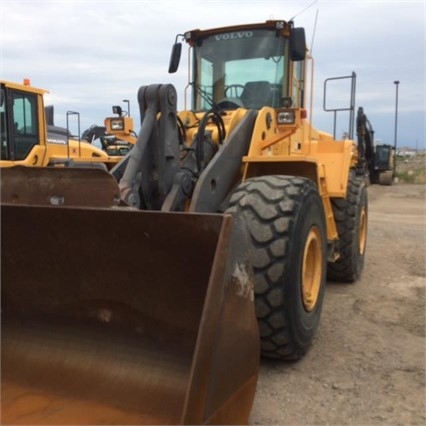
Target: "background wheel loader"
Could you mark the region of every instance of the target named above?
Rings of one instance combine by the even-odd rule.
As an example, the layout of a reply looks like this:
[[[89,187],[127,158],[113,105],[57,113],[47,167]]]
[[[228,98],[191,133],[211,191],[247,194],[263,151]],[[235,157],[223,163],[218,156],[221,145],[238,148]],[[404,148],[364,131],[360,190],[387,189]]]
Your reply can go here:
[[[247,423],[254,395],[260,351],[264,357],[297,360],[310,348],[319,323],[327,275],[334,280],[355,281],[362,272],[366,247],[368,210],[366,186],[359,165],[363,161],[354,140],[335,140],[332,135],[314,129],[307,119],[310,57],[306,49],[305,32],[291,23],[277,20],[256,24],[186,32],[184,37],[192,57],[191,107],[177,113],[177,92],[171,84],[142,86],[137,93],[142,126],[133,149],[109,172],[85,169],[13,168],[2,172],[2,414],[7,423],[58,424],[99,423]],[[182,45],[175,42],[168,71],[177,71]],[[36,251],[27,239],[29,234],[37,244]]]
[[[17,165],[40,167],[54,166],[61,167],[85,166],[111,168],[120,161],[123,155],[110,155],[104,150],[96,147],[71,135],[68,129],[54,126],[53,119],[53,107],[44,108],[43,95],[48,91],[30,86],[29,81],[25,78],[24,85],[5,81],[0,81],[0,145],[1,149],[0,162],[0,167],[9,167]]]

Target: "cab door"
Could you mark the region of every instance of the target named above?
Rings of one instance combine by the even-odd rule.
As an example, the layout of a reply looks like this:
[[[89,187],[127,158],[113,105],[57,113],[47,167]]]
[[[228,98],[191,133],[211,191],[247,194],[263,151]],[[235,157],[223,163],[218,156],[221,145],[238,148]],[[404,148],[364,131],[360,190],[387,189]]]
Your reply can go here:
[[[39,117],[40,105],[41,100],[39,94],[2,87],[0,112],[1,132],[0,140],[1,148],[1,166],[10,166],[20,164],[30,166],[42,166],[44,160],[46,149],[46,145],[44,140],[41,136],[45,130],[44,117]]]

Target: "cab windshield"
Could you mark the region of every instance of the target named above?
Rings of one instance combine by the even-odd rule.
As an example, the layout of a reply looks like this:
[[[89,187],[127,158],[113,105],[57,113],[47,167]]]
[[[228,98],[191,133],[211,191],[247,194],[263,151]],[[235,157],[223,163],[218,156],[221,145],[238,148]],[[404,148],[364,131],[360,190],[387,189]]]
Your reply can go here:
[[[195,110],[208,110],[217,103],[224,108],[234,109],[240,107],[259,109],[264,106],[280,107],[282,98],[287,96],[286,92],[288,73],[286,69],[287,65],[288,39],[278,35],[276,31],[260,29],[256,30],[214,34],[208,37],[198,39],[194,48],[194,77],[193,106]]]

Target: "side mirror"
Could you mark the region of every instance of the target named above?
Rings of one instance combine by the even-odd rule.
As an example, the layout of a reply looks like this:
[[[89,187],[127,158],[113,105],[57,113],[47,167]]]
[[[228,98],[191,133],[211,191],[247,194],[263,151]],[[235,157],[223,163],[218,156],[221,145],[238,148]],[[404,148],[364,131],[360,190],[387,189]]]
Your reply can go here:
[[[182,45],[181,43],[175,43],[173,46],[170,59],[169,68],[168,72],[170,73],[174,73],[178,70],[181,55]]]
[[[54,126],[54,107],[53,105],[49,105],[45,107],[45,114],[47,126],[48,125]]]
[[[291,28],[290,42],[291,60],[294,61],[300,61],[305,59],[306,53],[306,41],[305,32],[304,28]]]

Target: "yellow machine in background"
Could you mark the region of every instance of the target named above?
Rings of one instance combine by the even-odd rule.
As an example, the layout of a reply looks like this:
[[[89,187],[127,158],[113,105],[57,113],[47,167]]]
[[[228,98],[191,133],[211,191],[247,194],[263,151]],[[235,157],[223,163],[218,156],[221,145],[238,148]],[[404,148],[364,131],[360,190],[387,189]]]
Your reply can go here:
[[[48,127],[44,105],[43,96],[48,91],[32,87],[26,79],[23,85],[5,81],[1,81],[0,96],[0,144],[1,148],[0,167],[8,167],[19,165],[35,167],[58,166],[100,166],[109,169],[121,159],[123,155],[109,155],[103,150],[69,135],[58,135],[48,132]]]
[[[362,154],[353,140],[335,140],[332,135],[315,129],[308,120],[309,58],[303,29],[281,19],[262,23],[188,32],[184,35],[191,57],[191,106],[177,113],[177,92],[171,84],[144,85],[137,92],[142,125],[133,149],[109,172],[88,169],[12,168],[2,173],[2,411],[4,422],[40,424],[238,424],[247,423],[255,392],[260,354],[270,358],[292,360],[300,359],[312,345],[320,319],[327,277],[339,281],[357,281],[363,269],[366,246],[368,205]],[[177,72],[182,44],[175,42],[168,71]]]
[[[137,134],[135,133],[134,122],[133,118],[128,115],[124,115],[122,108],[116,105],[112,108],[114,114],[118,115],[114,117],[109,117],[105,118],[104,122],[107,134],[115,135],[117,139],[127,142],[134,145],[137,139]]]
[[[127,154],[136,142],[137,138],[134,128],[134,121],[132,117],[126,116],[121,107],[116,105],[112,109],[117,116],[111,117],[106,117],[104,121],[104,126],[93,125],[88,129],[83,132],[82,138],[91,143],[97,143],[110,155],[123,156]]]

